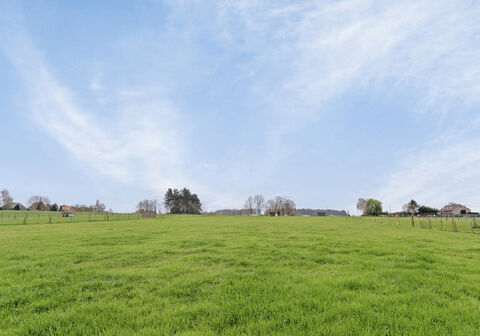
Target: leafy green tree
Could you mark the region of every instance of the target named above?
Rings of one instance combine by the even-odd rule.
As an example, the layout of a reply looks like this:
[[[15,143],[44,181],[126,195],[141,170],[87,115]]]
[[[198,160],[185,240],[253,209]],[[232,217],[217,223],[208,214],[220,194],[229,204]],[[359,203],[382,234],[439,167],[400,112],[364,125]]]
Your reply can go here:
[[[382,202],[381,202],[378,200],[372,199],[368,199],[366,202],[364,213],[365,216],[378,216],[382,214]]]
[[[419,208],[419,204],[414,200],[412,199],[411,201],[403,206],[403,210],[408,213],[411,214],[416,214]]]
[[[57,204],[55,203],[50,207],[50,211],[58,211],[58,209],[59,209]]]
[[[418,213],[422,215],[433,215],[438,213],[439,211],[438,209],[422,205],[418,209]]]

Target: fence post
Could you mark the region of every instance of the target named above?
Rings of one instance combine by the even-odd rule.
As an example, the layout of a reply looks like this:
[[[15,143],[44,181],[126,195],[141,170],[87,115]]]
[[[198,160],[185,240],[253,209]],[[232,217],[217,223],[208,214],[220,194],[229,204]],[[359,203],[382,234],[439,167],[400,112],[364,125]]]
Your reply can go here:
[[[49,215],[49,223],[52,223],[52,217],[53,216]]]
[[[432,225],[430,216],[427,216],[429,227],[429,229],[432,229]]]
[[[27,222],[28,214],[26,214],[24,218],[23,224],[26,224]]]
[[[413,228],[415,226],[414,221],[414,216],[415,215],[411,214],[411,227]]]
[[[454,218],[454,216],[452,216],[452,226],[453,232],[458,232],[456,224]]]

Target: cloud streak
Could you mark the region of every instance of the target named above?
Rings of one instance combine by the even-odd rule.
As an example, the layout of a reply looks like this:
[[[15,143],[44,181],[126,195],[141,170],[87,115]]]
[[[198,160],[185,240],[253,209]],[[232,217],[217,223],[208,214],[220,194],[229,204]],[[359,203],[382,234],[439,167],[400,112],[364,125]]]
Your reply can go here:
[[[79,105],[74,94],[56,78],[45,62],[42,55],[34,45],[25,32],[18,28],[10,31],[9,37],[5,39],[4,50],[29,89],[31,118],[38,125],[52,138],[59,142],[64,147],[80,162],[89,166],[100,173],[117,181],[162,193],[169,186],[186,184],[183,163],[184,147],[182,143],[182,133],[177,129],[181,116],[165,96],[144,95],[129,98],[125,98],[121,108],[108,120],[102,120]],[[137,89],[139,91],[147,92],[147,90]]]

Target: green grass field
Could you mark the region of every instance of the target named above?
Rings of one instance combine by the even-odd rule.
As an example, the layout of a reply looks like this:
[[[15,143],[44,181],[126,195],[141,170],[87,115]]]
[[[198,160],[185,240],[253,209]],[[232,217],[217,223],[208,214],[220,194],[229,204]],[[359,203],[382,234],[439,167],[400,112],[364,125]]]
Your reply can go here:
[[[409,227],[409,219],[282,217],[165,216],[155,219],[18,225],[0,224],[0,335],[215,335],[263,335],[267,334],[304,335],[480,335],[480,235],[470,233],[469,223],[460,221],[459,232],[441,231],[435,220],[434,230]]]
[[[0,225],[17,224],[33,224],[56,223],[66,223],[94,221],[126,220],[133,219],[139,219],[140,215],[136,214],[106,213],[78,212],[75,213],[75,217],[62,217],[62,212],[58,211],[0,211]]]

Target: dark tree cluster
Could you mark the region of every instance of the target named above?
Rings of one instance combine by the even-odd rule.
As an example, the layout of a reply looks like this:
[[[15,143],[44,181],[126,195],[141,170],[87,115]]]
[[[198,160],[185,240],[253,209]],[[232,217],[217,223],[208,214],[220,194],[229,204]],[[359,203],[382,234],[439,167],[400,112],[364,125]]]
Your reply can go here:
[[[418,204],[413,198],[410,202],[406,203],[403,207],[404,212],[405,212],[410,215],[418,215],[416,214],[423,215],[435,215],[440,212],[438,209],[431,207],[423,205]]]
[[[183,188],[182,190],[174,189],[169,188],[165,194],[164,199],[164,205],[166,213],[175,214],[200,214],[202,211],[202,205],[197,195],[193,193],[187,188]]]

